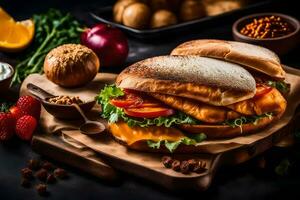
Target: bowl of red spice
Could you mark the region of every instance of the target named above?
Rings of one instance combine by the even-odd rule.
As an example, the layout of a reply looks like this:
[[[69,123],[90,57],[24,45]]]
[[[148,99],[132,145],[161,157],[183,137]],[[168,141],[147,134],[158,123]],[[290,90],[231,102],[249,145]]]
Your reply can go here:
[[[300,24],[297,19],[287,15],[278,13],[258,13],[243,17],[239,19],[234,23],[232,28],[233,36],[236,41],[244,42],[262,46],[274,51],[276,54],[282,55],[287,53],[298,45],[300,40]]]

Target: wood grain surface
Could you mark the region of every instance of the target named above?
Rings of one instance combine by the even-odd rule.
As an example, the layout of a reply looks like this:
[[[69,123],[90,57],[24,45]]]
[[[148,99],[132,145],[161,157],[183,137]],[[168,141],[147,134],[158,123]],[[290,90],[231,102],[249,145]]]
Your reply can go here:
[[[279,130],[266,137],[255,142],[249,145],[242,145],[219,154],[181,154],[171,155],[178,159],[196,158],[206,163],[207,170],[200,174],[192,173],[185,175],[163,167],[161,160],[163,154],[153,153],[146,153],[130,150],[116,142],[110,137],[102,136],[94,138],[83,135],[77,130],[71,130],[63,131],[64,135],[68,136],[88,148],[80,148],[72,147],[72,151],[67,149],[68,144],[62,141],[60,135],[39,135],[35,136],[32,145],[33,149],[40,153],[51,156],[60,160],[67,155],[74,155],[72,161],[67,163],[99,177],[105,178],[112,177],[111,180],[115,179],[115,173],[110,167],[141,177],[170,189],[175,189],[192,188],[198,190],[204,190],[208,188],[212,181],[215,173],[218,168],[223,165],[242,163],[263,152],[279,142],[292,132],[297,125],[298,114],[294,113],[300,102],[300,71],[285,66],[286,71],[293,76],[293,80],[297,82],[297,87],[293,90],[288,99],[288,113],[290,114],[288,122]],[[101,163],[101,168],[102,172],[97,172],[97,164]],[[88,150],[93,158],[83,154]],[[51,149],[44,146],[44,144],[50,145]]]

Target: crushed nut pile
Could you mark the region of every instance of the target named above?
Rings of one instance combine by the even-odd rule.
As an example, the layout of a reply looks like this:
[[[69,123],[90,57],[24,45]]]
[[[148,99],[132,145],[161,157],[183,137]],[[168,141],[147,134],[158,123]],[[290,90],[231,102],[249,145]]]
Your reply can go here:
[[[84,103],[83,102],[78,96],[71,96],[73,97],[69,96],[61,95],[62,96],[58,96],[51,98],[50,97],[47,101],[50,103],[65,105],[80,104]]]

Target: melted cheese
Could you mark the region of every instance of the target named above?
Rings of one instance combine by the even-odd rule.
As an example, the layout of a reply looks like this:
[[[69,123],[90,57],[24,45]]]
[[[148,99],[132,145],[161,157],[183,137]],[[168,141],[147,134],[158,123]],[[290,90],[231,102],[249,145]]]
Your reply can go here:
[[[112,135],[118,139],[130,145],[134,144],[136,142],[144,140],[161,141],[159,140],[177,141],[184,137],[184,135],[180,130],[173,128],[169,128],[161,126],[161,127],[154,126],[146,127],[130,127],[124,122],[119,122],[115,123],[110,123],[109,125],[109,129]]]

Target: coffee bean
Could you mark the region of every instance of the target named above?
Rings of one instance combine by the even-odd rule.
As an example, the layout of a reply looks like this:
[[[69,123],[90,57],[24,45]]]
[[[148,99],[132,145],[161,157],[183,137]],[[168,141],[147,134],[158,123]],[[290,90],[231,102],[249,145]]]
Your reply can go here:
[[[189,165],[189,170],[192,171],[193,171],[196,165],[197,165],[197,161],[194,159],[190,159],[187,161]]]
[[[21,171],[22,176],[27,179],[33,179],[33,173],[31,169],[27,168],[23,168]]]
[[[162,158],[162,162],[165,167],[167,168],[171,168],[172,167],[173,159],[169,156],[163,156]]]
[[[48,170],[49,171],[54,169],[54,165],[51,163],[47,161],[45,161],[44,163],[43,161],[42,168]]]
[[[53,174],[49,174],[46,181],[47,183],[51,184],[56,182],[56,179],[54,175]]]
[[[65,170],[61,168],[58,168],[54,170],[54,173],[55,177],[62,179],[63,179],[67,178],[68,174],[67,174],[66,170]]]
[[[180,171],[180,161],[178,160],[174,160],[172,164],[172,169],[175,171]]]
[[[42,181],[46,181],[48,174],[48,172],[44,169],[40,169],[40,170],[36,172],[35,176],[40,180]]]
[[[181,173],[186,174],[190,173],[189,172],[189,165],[188,161],[182,161],[180,165],[180,169]]]
[[[195,167],[193,171],[197,173],[202,173],[206,170],[205,166],[206,168],[206,162],[199,161]]]
[[[43,196],[47,194],[47,186],[44,184],[38,184],[36,187],[36,189],[39,195]]]

